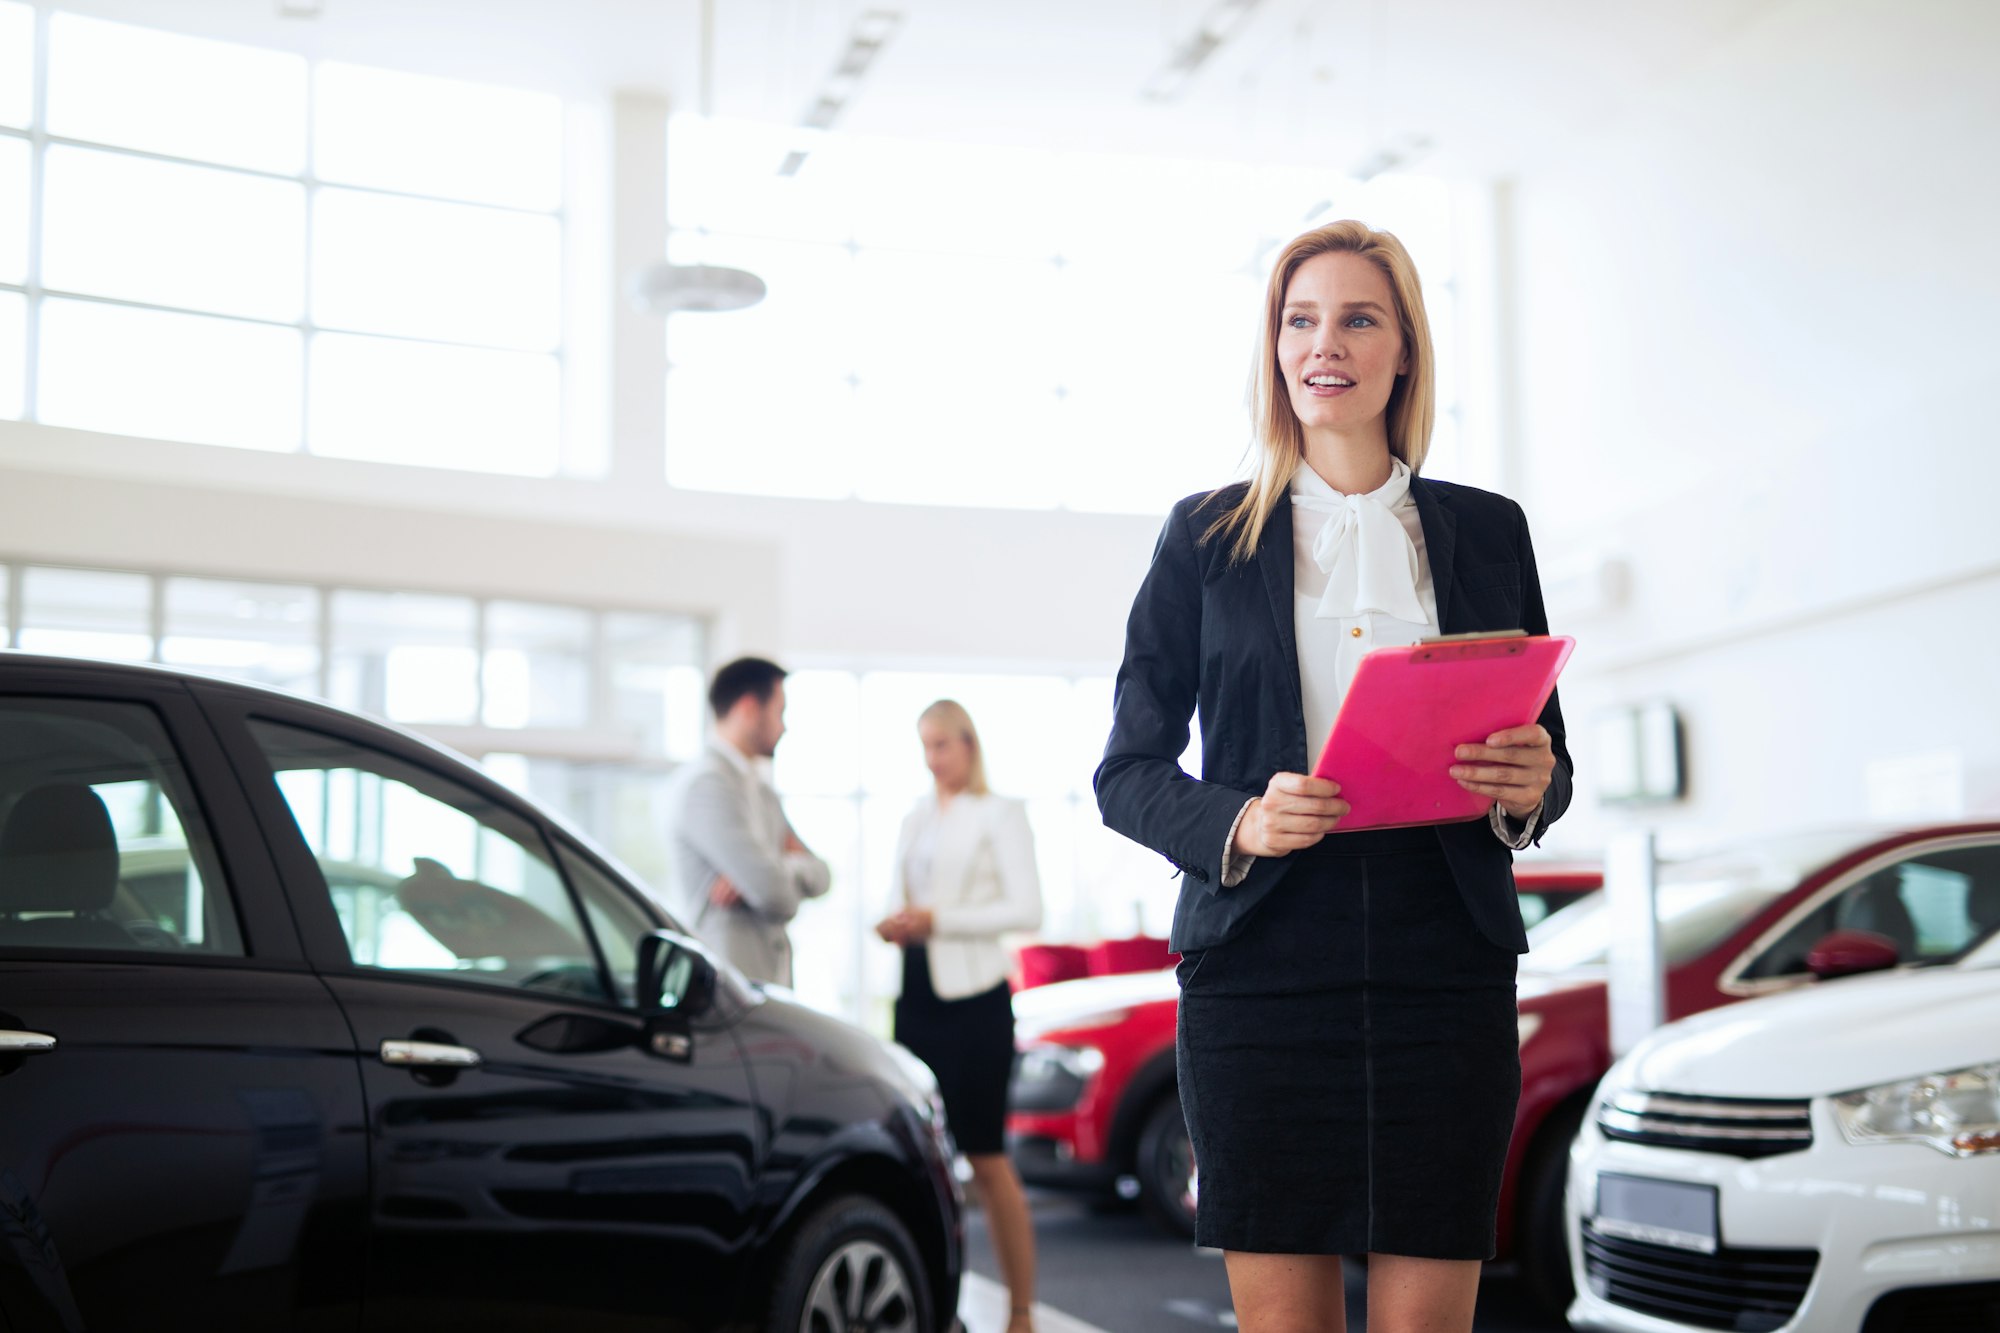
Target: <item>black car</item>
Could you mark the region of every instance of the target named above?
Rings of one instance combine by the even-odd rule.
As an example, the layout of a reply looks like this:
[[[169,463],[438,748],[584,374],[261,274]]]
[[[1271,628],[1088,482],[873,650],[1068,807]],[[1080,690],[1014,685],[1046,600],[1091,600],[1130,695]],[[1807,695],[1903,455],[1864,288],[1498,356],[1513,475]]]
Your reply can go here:
[[[952,1325],[962,1267],[961,1205],[935,1087],[907,1055],[716,964],[584,839],[454,756],[394,728],[289,696],[174,672],[0,652],[0,1330],[330,1328],[936,1330]]]

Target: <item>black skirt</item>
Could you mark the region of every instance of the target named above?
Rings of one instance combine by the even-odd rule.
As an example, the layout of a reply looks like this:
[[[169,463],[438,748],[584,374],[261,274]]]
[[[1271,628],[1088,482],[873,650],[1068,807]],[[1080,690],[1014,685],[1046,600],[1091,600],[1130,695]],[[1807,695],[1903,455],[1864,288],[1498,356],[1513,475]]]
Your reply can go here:
[[[1015,1053],[1011,992],[1006,982],[969,997],[949,1001],[938,998],[932,988],[926,949],[920,944],[905,948],[902,987],[894,1009],[894,1038],[925,1062],[934,1072],[946,1110],[947,1122],[959,1150],[969,1155],[1003,1153],[1006,1102]]]
[[[1177,1051],[1180,1094],[1199,1170],[1198,1243],[1228,1250],[1271,1253],[1388,1254],[1475,1261],[1493,1256],[1498,1195],[1520,1087],[1513,952],[1488,941],[1464,907],[1433,828],[1333,834],[1306,852],[1233,939],[1182,959]]]

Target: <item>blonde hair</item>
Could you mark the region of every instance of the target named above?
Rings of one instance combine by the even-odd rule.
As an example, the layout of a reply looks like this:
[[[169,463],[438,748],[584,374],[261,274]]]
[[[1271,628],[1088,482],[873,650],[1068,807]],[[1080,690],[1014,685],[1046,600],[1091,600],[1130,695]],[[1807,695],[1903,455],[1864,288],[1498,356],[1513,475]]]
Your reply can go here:
[[[918,723],[919,728],[926,722],[934,722],[954,732],[968,743],[972,754],[966,790],[977,795],[987,795],[990,791],[984,766],[983,751],[975,726],[966,709],[953,699],[940,699],[927,707],[919,716]]]
[[[1435,412],[1435,373],[1431,338],[1417,271],[1407,251],[1394,234],[1369,228],[1359,221],[1343,220],[1302,234],[1290,242],[1275,261],[1267,286],[1263,323],[1251,391],[1254,468],[1247,492],[1209,527],[1204,540],[1223,534],[1231,538],[1230,563],[1239,564],[1252,557],[1269,516],[1285,495],[1290,480],[1304,456],[1304,434],[1276,359],[1288,287],[1298,268],[1308,259],[1329,252],[1357,253],[1381,270],[1390,284],[1408,365],[1394,385],[1386,408],[1388,443],[1391,454],[1418,473],[1428,450]]]

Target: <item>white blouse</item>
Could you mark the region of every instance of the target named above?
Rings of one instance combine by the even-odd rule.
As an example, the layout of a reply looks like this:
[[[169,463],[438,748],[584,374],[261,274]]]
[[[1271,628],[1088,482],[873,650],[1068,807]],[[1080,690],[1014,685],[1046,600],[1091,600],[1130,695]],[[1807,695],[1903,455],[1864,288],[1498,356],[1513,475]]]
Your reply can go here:
[[[1309,764],[1314,763],[1362,658],[1374,648],[1412,644],[1439,633],[1434,586],[1417,505],[1409,492],[1411,470],[1393,458],[1391,479],[1367,495],[1343,495],[1302,462],[1290,485],[1294,532],[1294,620]]]
[[[1362,658],[1374,648],[1412,644],[1440,633],[1433,579],[1418,508],[1410,491],[1413,475],[1403,461],[1392,458],[1391,476],[1383,486],[1365,494],[1340,493],[1302,461],[1289,486],[1294,532],[1294,623],[1309,766],[1315,763]],[[1514,850],[1527,847],[1539,823],[1539,810],[1518,828],[1496,802],[1488,816],[1495,836]],[[1257,858],[1233,851],[1236,829],[1255,798],[1241,809],[1225,840],[1222,882],[1228,888],[1241,882]]]

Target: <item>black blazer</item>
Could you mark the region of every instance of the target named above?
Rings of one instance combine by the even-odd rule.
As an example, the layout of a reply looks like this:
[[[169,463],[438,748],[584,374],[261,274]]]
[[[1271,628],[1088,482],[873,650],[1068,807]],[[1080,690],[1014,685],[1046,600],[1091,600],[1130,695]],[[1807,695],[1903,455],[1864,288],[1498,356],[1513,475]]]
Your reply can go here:
[[[1176,953],[1205,949],[1230,938],[1293,866],[1293,856],[1260,858],[1239,886],[1220,886],[1225,840],[1241,808],[1279,772],[1309,772],[1295,639],[1292,506],[1287,497],[1272,511],[1253,559],[1231,568],[1225,538],[1203,542],[1204,531],[1247,491],[1247,482],[1179,501],[1169,516],[1128,620],[1125,656],[1117,678],[1112,732],[1093,784],[1106,826],[1164,855],[1183,874],[1170,939]],[[1548,628],[1525,516],[1518,504],[1491,492],[1418,477],[1411,481],[1431,565],[1441,633],[1519,628],[1542,635]],[[1483,821],[1437,825],[1438,837],[1470,914],[1489,940],[1519,952],[1527,948],[1511,872],[1512,853]],[[1552,696],[1539,721],[1553,736],[1556,765],[1539,826],[1544,830],[1566,810],[1572,795],[1572,766],[1557,698]],[[1190,778],[1178,765],[1198,707],[1202,742],[1202,779]]]

